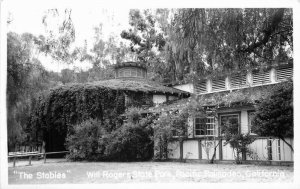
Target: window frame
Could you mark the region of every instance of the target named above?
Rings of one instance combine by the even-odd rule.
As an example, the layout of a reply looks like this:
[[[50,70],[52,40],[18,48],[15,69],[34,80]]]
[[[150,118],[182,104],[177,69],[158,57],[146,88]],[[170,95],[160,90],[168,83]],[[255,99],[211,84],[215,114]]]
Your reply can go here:
[[[216,118],[212,116],[202,117],[196,117],[198,116],[194,117],[194,122],[193,120],[194,126],[194,136],[197,137],[215,137],[217,136],[216,123]],[[196,119],[205,119],[205,127],[206,128],[202,129],[201,128],[200,126],[200,129],[196,129],[196,124],[197,126]],[[211,135],[207,135],[207,131],[211,131],[214,133]],[[213,129],[209,128],[208,130],[208,125],[213,125]],[[198,130],[200,130],[200,135],[197,135],[196,132]],[[208,118],[209,119],[213,120],[213,122],[208,122]],[[201,134],[201,130],[206,134],[202,135]],[[201,123],[202,122],[198,123],[201,124]]]
[[[238,134],[242,133],[241,132],[241,112],[239,111],[234,111],[236,112],[220,113],[218,115],[218,130],[219,136],[224,136],[224,134],[222,132],[221,117],[236,115],[238,116]]]

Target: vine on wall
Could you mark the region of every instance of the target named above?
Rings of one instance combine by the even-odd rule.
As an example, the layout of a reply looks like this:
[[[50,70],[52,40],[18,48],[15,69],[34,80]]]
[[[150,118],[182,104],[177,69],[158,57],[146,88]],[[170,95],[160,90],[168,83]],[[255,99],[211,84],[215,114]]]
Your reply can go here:
[[[37,105],[32,113],[28,124],[27,131],[31,133],[31,139],[40,142],[43,140],[43,136],[39,133],[48,131],[51,129],[56,129],[60,132],[67,133],[71,126],[82,122],[89,119],[97,119],[104,123],[108,131],[114,130],[114,129],[122,124],[122,120],[120,116],[125,110],[125,95],[123,91],[113,90],[95,85],[90,85],[76,84],[74,85],[68,85],[55,88],[49,91],[49,93],[44,97],[39,97]]]
[[[164,160],[168,159],[168,154],[172,151],[167,147],[171,142],[176,140],[181,142],[190,136],[191,134],[189,130],[188,118],[197,116],[198,117],[202,117],[204,118],[208,116],[214,116],[216,111],[210,111],[210,109],[202,104],[198,102],[193,98],[185,104],[186,105],[179,109],[173,108],[175,109],[162,109],[158,119],[154,121],[153,125],[154,131],[154,159],[159,160]]]

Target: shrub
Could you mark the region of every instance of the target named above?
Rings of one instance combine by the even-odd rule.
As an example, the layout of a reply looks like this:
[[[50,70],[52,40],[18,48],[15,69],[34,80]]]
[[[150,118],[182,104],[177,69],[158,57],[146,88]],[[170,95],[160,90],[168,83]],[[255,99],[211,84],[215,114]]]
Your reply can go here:
[[[106,133],[102,123],[100,121],[92,119],[88,120],[76,125],[74,125],[66,139],[66,146],[69,151],[70,151],[69,158],[69,159],[76,160],[98,160],[103,159],[103,153],[104,147],[103,142],[101,146],[99,142],[99,141]]]
[[[285,141],[285,137],[293,137],[294,132],[293,127],[294,129],[293,120],[293,82],[291,79],[290,81],[281,83],[277,85],[271,92],[270,95],[265,98],[260,100],[256,107],[256,111],[254,119],[254,124],[252,128],[253,132],[261,136],[274,137],[281,139],[290,147],[293,152],[293,148],[292,145]]]
[[[147,160],[152,158],[153,154],[153,129],[150,127],[153,117],[143,117],[138,108],[134,108],[127,111],[125,115],[127,116],[127,122],[115,130],[110,132],[105,125],[107,123],[92,119],[83,122],[72,127],[66,140],[66,146],[70,153],[69,158],[73,160],[90,160],[113,161],[126,161]]]
[[[224,145],[226,145],[229,143],[230,145],[236,153],[234,154],[236,163],[239,164],[241,163],[241,154],[245,158],[247,154],[251,156],[252,152],[249,148],[249,145],[256,139],[252,137],[251,137],[249,133],[245,134],[232,134],[228,133],[226,134],[225,135],[225,139],[226,141]]]
[[[105,149],[105,155],[109,160],[126,161],[147,160],[152,158],[153,150],[153,142],[151,139],[152,134],[152,130],[148,127],[143,127],[138,124],[127,123],[120,128],[110,134],[108,139],[106,143],[107,145]]]

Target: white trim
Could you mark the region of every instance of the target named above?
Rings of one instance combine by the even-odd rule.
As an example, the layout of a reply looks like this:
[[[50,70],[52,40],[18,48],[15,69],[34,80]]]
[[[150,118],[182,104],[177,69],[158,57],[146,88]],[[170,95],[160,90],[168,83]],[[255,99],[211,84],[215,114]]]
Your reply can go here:
[[[209,137],[207,136],[212,137],[210,136],[214,137],[218,136],[215,134],[217,133],[216,128],[216,121],[215,117],[211,116],[207,116],[209,117],[205,117],[199,118],[201,117],[194,117],[194,125],[193,123],[194,129],[194,137]],[[214,121],[213,123],[207,123],[207,121],[205,121],[205,125],[210,124],[208,125],[213,125],[213,129],[207,129],[206,127],[206,131],[209,130],[209,131],[213,131],[213,135],[197,135],[196,132],[196,120],[197,118],[200,119],[210,119]],[[201,130],[202,129],[197,129],[197,130]]]
[[[279,81],[281,82],[276,81],[278,82],[270,83],[263,84],[261,85],[249,86],[238,88],[231,89],[227,90],[222,90],[213,92],[199,93],[199,94],[203,95],[201,94],[206,94],[217,93],[227,91],[232,91],[242,89],[255,87],[262,86],[271,85],[280,83],[284,80]]]

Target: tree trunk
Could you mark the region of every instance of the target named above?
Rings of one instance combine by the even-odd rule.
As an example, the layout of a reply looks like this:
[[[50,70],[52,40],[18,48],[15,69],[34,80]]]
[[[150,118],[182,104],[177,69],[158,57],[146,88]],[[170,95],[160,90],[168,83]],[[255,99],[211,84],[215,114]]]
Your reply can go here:
[[[212,164],[214,163],[214,159],[216,155],[216,150],[218,146],[220,143],[219,141],[218,143],[214,148],[214,152],[212,157],[210,161],[211,165]]]

